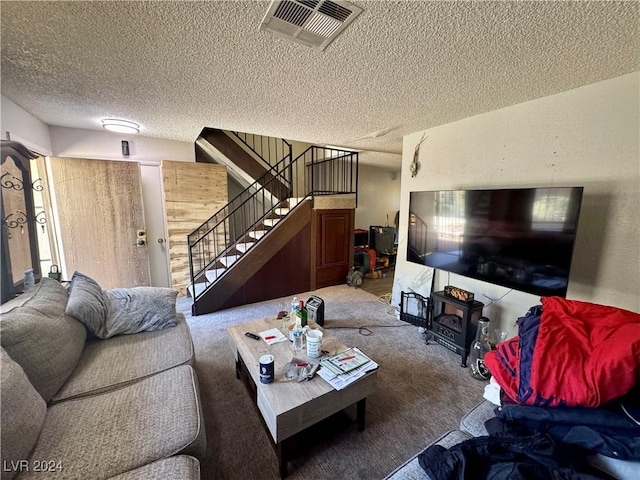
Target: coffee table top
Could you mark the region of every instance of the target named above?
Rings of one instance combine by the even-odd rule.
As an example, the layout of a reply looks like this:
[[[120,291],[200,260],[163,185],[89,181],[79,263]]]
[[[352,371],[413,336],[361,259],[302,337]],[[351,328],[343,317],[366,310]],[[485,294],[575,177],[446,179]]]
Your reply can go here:
[[[258,407],[275,442],[277,443],[364,398],[371,394],[376,389],[377,371],[370,372],[365,376],[342,390],[338,391],[317,375],[310,380],[302,382],[284,380],[284,369],[294,356],[292,343],[287,341],[269,345],[261,339],[255,340],[245,336],[245,332],[258,333],[281,325],[280,321],[273,319],[263,319],[237,325],[228,329],[229,339],[233,354],[241,357],[257,389],[257,399]],[[270,384],[261,384],[259,377],[259,358],[266,353],[274,356],[275,370],[275,381]],[[309,327],[323,330],[323,349],[334,355],[349,348],[317,324],[310,322]],[[306,348],[294,355],[298,358],[316,362],[321,359],[307,359]]]

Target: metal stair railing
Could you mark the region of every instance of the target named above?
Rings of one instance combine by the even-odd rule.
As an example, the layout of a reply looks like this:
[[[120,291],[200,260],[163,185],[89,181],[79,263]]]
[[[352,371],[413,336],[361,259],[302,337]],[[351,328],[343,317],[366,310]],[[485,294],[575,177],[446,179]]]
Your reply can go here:
[[[233,251],[254,232],[255,244],[264,237],[259,232],[266,229],[264,223],[267,218],[283,218],[307,197],[317,195],[342,194],[355,193],[357,203],[357,186],[358,156],[357,152],[311,146],[292,161],[290,153],[268,170],[268,172],[188,235],[190,279],[191,277],[192,294],[196,302],[210,286],[211,282],[206,275],[207,270],[216,268],[224,258],[238,253]],[[289,205],[289,211],[282,215],[277,215],[276,208],[282,208],[284,201],[290,198],[296,198],[295,205]],[[196,293],[195,283],[205,282],[205,290]],[[279,192],[277,196],[270,192]]]
[[[235,131],[228,132],[237,139],[256,155],[261,162],[266,165],[267,169],[279,163],[287,154],[291,154],[291,144],[283,139]]]

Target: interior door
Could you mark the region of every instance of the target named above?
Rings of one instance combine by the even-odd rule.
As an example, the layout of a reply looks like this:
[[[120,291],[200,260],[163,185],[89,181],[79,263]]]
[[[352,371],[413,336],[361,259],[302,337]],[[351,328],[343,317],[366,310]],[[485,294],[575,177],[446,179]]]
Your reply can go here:
[[[61,265],[64,279],[70,279],[74,271],[79,271],[93,278],[105,289],[150,285],[150,278],[139,163],[133,162],[53,157],[49,162],[53,199],[58,230]]]
[[[316,210],[315,222],[316,226],[316,288],[320,288],[345,283],[347,274],[353,263],[353,241],[354,209],[337,209],[335,210]]]
[[[159,164],[148,164],[140,163],[142,186],[142,191],[147,232],[149,261],[150,267],[151,285],[159,287],[171,287],[169,264],[168,240],[163,198],[161,169]]]

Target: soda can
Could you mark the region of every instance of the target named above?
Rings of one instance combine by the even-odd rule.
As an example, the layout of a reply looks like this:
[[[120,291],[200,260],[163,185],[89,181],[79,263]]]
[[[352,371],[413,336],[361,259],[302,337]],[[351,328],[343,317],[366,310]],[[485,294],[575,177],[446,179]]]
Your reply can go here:
[[[264,384],[268,384],[274,382],[274,356],[269,354],[265,354],[259,358],[260,370],[260,382]]]

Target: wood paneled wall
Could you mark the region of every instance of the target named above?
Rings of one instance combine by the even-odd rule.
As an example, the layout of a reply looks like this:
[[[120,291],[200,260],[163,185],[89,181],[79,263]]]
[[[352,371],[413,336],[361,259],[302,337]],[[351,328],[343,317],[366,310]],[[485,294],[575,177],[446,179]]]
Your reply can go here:
[[[190,282],[187,238],[188,234],[201,224],[228,202],[227,185],[227,170],[225,166],[205,163],[198,163],[171,161],[162,161],[163,188],[166,208],[172,284],[182,295],[186,295],[186,288]]]

